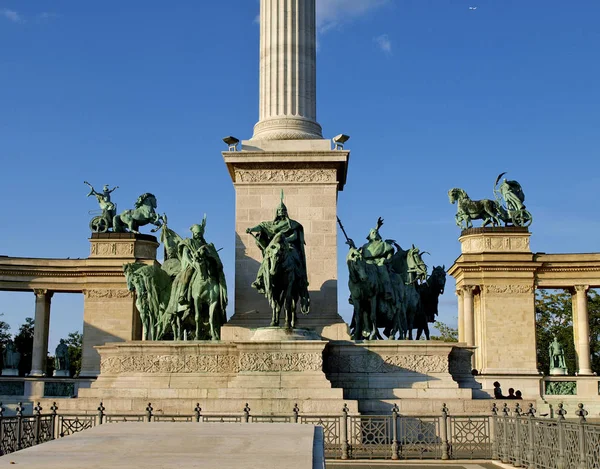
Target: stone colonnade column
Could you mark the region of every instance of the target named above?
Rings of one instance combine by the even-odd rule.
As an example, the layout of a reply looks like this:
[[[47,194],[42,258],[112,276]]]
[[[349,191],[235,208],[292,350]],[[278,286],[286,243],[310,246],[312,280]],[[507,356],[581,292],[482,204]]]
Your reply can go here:
[[[32,362],[30,376],[42,376],[45,372],[45,364],[48,351],[48,346],[49,324],[51,300],[53,292],[41,289],[34,290],[36,300],[35,307],[34,332],[32,356]]]
[[[463,286],[463,311],[464,339],[468,346],[475,346],[475,328],[473,295],[476,287],[474,286]]]
[[[576,341],[575,346],[576,350],[579,375],[592,375],[590,355],[590,336],[587,296],[588,285],[577,285],[574,287],[575,293],[574,298],[576,304],[574,310],[573,326],[576,331],[575,336]]]
[[[462,289],[457,289],[455,293],[456,293],[458,300],[458,342],[465,342],[464,319],[464,298]]]
[[[316,119],[316,13],[315,0],[261,0],[260,9],[260,67],[259,122],[255,125],[253,139],[277,140],[322,139],[322,130]]]

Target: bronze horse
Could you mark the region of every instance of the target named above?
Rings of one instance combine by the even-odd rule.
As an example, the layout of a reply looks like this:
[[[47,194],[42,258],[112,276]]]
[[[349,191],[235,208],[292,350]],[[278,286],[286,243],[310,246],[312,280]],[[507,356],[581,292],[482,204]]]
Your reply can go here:
[[[455,219],[457,226],[464,228],[472,228],[472,220],[483,219],[483,227],[491,223],[494,226],[500,226],[501,220],[505,220],[507,216],[506,212],[502,206],[495,201],[490,199],[476,200],[471,200],[465,191],[459,188],[453,188],[448,191],[449,201],[453,204],[457,201],[457,212]]]

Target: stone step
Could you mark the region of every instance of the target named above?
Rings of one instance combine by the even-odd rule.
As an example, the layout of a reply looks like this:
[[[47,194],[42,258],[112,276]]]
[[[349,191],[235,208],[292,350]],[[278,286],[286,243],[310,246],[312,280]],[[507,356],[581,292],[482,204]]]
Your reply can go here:
[[[247,389],[239,388],[186,389],[178,388],[112,388],[99,389],[91,388],[81,391],[78,398],[94,398],[98,400],[118,398],[159,399],[236,399],[240,400],[249,399],[295,399],[299,400],[322,399],[343,399],[343,389],[297,388],[251,388]]]
[[[527,409],[530,403],[535,404],[535,400],[506,400],[483,399],[479,400],[473,399],[440,399],[363,399],[359,400],[359,409],[360,413],[373,415],[388,414],[391,410],[394,404],[398,406],[400,415],[440,415],[443,405],[446,404],[450,415],[492,415],[491,410],[494,402],[500,410],[506,401],[512,412],[517,401],[522,409]]]
[[[344,404],[348,405],[350,413],[358,414],[358,402],[339,398],[319,398],[302,400],[291,398],[252,398],[245,399],[211,398],[206,399],[174,398],[158,399],[130,398],[110,398],[102,400],[106,414],[144,414],[149,402],[151,403],[155,414],[184,415],[193,415],[197,402],[205,414],[242,414],[244,406],[247,402],[253,415],[292,415],[295,404],[298,404],[301,413],[309,414],[334,415],[340,414]],[[97,398],[88,397],[62,400],[40,399],[45,414],[55,400],[59,408],[58,413],[96,414],[100,402]]]
[[[366,399],[456,399],[472,399],[472,389],[444,389],[428,388],[424,389],[418,388],[395,388],[391,389],[377,388],[373,389],[365,388],[357,388],[353,389],[344,389],[344,398],[361,400]]]

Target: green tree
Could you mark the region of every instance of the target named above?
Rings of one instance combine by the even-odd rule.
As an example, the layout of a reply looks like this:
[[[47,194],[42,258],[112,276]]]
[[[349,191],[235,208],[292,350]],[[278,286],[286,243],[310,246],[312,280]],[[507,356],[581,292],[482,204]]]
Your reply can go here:
[[[3,369],[3,352],[8,342],[12,341],[12,336],[10,332],[10,325],[4,321],[0,319],[0,364]],[[4,313],[0,313],[0,317],[4,315]]]
[[[70,365],[70,376],[78,376],[81,370],[82,348],[82,335],[78,330],[73,332],[69,333],[68,338],[64,341],[68,346],[69,359]]]
[[[536,337],[538,369],[546,374],[549,373],[550,359],[548,349],[554,337],[562,344],[565,352],[565,361],[570,375],[577,371],[576,356],[573,331],[572,296],[570,292],[563,290],[551,292],[539,289],[536,293]],[[600,295],[591,289],[588,293],[588,307],[590,331],[590,350],[592,357],[592,370],[600,373]]]
[[[433,340],[449,342],[458,342],[458,329],[453,328],[442,322],[436,321],[434,324],[435,329],[439,330],[439,335],[431,335],[429,339]]]
[[[24,376],[31,371],[32,357],[34,326],[34,322],[33,318],[26,318],[25,323],[20,326],[18,334],[14,338],[15,349],[21,354],[21,359],[19,365],[19,375]]]

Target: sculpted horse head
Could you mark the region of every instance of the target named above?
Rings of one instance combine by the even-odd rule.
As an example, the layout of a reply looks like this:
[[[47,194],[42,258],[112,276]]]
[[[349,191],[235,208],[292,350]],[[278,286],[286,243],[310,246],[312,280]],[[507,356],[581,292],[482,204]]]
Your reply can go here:
[[[450,203],[453,204],[457,201],[459,201],[463,199],[467,199],[469,198],[467,194],[463,189],[457,188],[453,188],[448,191],[448,195]]]
[[[151,193],[145,193],[141,195],[140,195],[134,204],[135,208],[140,208],[143,206],[148,206],[152,208],[152,209],[156,209],[157,208],[157,204],[156,197]]]
[[[443,294],[445,286],[446,281],[446,277],[445,266],[434,266],[431,274],[427,282],[429,284],[433,291],[440,292],[437,294]]]
[[[358,249],[351,247],[347,255],[347,262],[349,273],[349,277],[352,282],[356,284],[367,281],[368,279],[368,275],[365,267],[365,263],[361,253]]]

